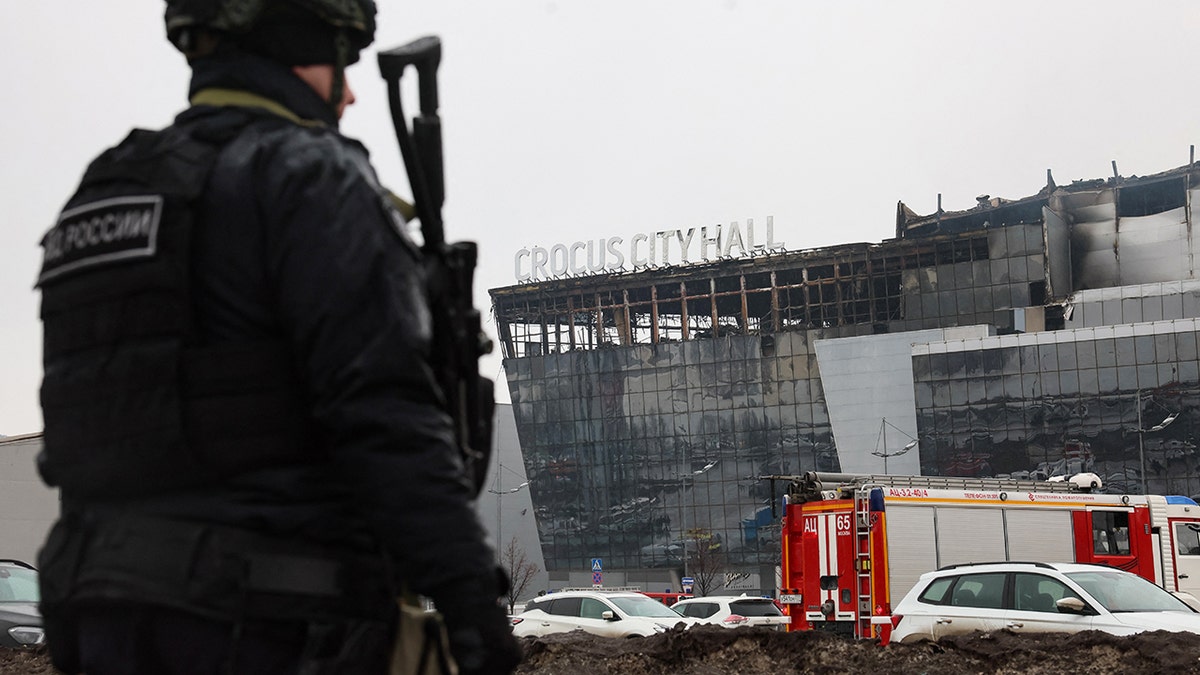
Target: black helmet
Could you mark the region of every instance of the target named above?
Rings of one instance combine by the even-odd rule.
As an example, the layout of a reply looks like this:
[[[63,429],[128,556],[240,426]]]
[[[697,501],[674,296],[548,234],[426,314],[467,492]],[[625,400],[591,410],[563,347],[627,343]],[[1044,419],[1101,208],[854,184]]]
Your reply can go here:
[[[358,52],[374,40],[376,6],[374,0],[166,0],[165,22],[168,38],[181,51],[188,53],[195,47],[196,29],[205,29],[225,35],[244,48],[288,65],[328,63],[344,66],[358,60]]]

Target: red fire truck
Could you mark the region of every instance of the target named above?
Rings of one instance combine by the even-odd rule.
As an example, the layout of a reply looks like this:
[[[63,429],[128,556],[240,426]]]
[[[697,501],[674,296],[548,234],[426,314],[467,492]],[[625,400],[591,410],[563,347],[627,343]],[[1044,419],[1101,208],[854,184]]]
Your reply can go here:
[[[639,590],[639,592],[661,602],[667,606],[671,606],[681,600],[693,597],[691,593],[678,593],[669,591],[660,593],[643,591]]]
[[[809,473],[799,476],[772,476],[772,480],[789,480],[784,502],[780,599],[792,621],[788,630],[826,629],[862,637],[887,639],[892,605],[909,591],[921,574],[954,563],[1000,561],[1085,562],[1102,563],[1139,574],[1200,607],[1200,506],[1190,498],[1147,495],[1114,495],[1098,493],[1099,482],[1089,473],[1083,480],[1047,481],[919,476],[828,474]]]

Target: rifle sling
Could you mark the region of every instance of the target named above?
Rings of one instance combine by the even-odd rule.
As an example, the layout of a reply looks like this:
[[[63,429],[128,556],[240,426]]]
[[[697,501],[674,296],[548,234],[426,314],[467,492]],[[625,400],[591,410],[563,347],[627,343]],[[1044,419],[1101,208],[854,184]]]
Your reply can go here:
[[[198,91],[190,98],[190,103],[194,106],[207,105],[252,108],[259,109],[283,118],[302,126],[313,127],[326,126],[322,121],[301,118],[284,106],[270,99],[247,91],[223,88],[206,88]]]

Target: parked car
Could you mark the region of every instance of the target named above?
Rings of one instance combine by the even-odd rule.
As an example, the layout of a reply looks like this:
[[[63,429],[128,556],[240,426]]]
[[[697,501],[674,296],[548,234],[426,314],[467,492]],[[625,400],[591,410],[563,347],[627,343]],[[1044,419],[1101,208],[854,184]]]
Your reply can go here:
[[[32,566],[21,561],[0,559],[0,647],[17,648],[31,648],[43,644],[44,638],[41,615],[38,609],[40,594],[37,573]]]
[[[529,601],[524,611],[512,617],[513,633],[518,637],[543,635],[580,630],[597,635],[612,637],[644,637],[667,631],[679,623],[689,627],[700,622],[696,619],[684,617],[661,602],[635,591],[566,590],[548,594]]]
[[[1137,575],[1103,565],[1088,564],[1007,562],[953,565],[922,575],[918,582],[893,609],[891,641],[910,642],[978,631],[1010,630],[1023,633],[1097,630],[1120,636],[1154,630],[1200,633],[1200,614],[1177,597]]]
[[[705,533],[701,538],[679,538],[663,543],[656,543],[643,546],[640,550],[642,564],[650,567],[666,566],[682,564],[685,549],[694,557],[706,547],[716,549],[722,547],[722,538],[720,533]]]
[[[685,599],[674,604],[672,608],[685,616],[699,619],[706,623],[720,625],[732,628],[743,626],[762,626],[782,630],[789,624],[791,619],[782,612],[772,599],[768,598],[743,595],[739,596],[713,596]]]
[[[645,545],[640,549],[642,565],[653,567],[668,566],[682,564],[684,547],[682,542],[668,542]]]

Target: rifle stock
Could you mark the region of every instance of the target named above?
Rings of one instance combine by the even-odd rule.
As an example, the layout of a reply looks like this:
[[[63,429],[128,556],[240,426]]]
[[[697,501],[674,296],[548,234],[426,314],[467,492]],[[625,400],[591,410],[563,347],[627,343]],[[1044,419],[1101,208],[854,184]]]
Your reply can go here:
[[[474,242],[446,243],[443,228],[444,180],[440,120],[438,116],[437,70],[441,59],[441,44],[437,36],[428,36],[378,54],[380,72],[387,83],[392,120],[415,201],[415,209],[421,228],[429,288],[428,295],[433,321],[432,360],[447,410],[454,422],[456,442],[477,495],[483,487],[491,451],[494,405],[494,386],[491,380],[479,375],[479,358],[490,352],[493,344],[483,331],[480,311],[473,306],[472,292],[478,249]],[[411,67],[417,71],[420,112],[412,121],[411,131],[403,111],[400,84],[405,71]]]

